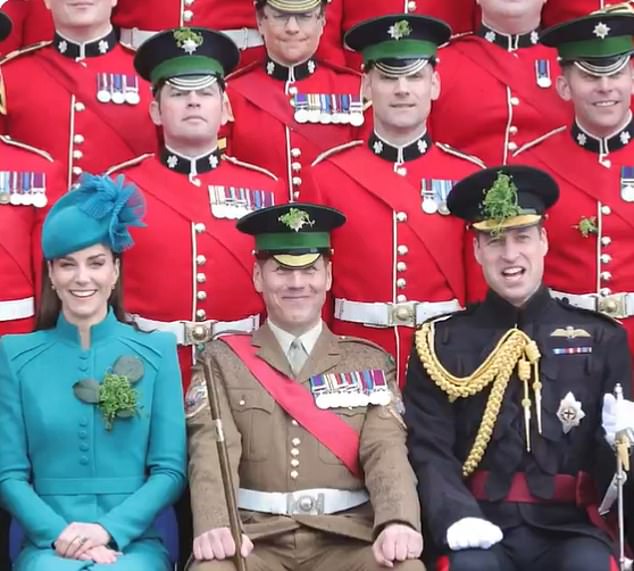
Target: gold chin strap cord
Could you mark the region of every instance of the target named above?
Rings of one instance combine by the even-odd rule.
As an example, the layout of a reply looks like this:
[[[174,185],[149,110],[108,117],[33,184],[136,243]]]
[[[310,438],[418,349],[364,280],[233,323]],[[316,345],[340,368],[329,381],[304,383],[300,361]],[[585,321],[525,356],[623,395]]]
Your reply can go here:
[[[459,398],[467,398],[479,393],[492,384],[491,390],[474,443],[462,467],[463,476],[467,477],[475,470],[481,461],[492,436],[494,427],[500,411],[506,389],[516,367],[520,381],[524,384],[523,404],[527,452],[531,451],[530,430],[531,409],[530,384],[532,376],[535,399],[538,432],[541,434],[541,383],[539,379],[539,364],[540,353],[536,343],[522,331],[514,327],[505,333],[481,365],[471,375],[464,377],[456,377],[446,370],[440,362],[435,352],[435,329],[434,322],[424,324],[416,334],[416,346],[418,355],[425,370],[436,385],[448,396],[449,402],[453,403]]]
[[[604,8],[591,12],[591,15],[603,14],[624,13],[634,13],[634,0],[613,4],[606,4]]]

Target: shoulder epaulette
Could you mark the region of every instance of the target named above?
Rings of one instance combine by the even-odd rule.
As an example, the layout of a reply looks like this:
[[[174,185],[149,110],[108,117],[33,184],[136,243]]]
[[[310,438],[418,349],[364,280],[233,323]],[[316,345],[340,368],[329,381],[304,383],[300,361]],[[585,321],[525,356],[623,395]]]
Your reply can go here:
[[[568,127],[564,126],[561,126],[550,131],[529,142],[526,143],[518,149],[512,154],[513,158],[517,156],[523,152],[537,145],[555,135],[563,131]]]
[[[51,42],[53,41],[47,40],[25,46],[19,49],[10,52],[0,59],[0,65],[1,65],[19,56],[31,53],[49,45],[53,43]]]
[[[439,46],[439,49],[445,49],[449,47],[457,40],[459,40],[466,37],[474,35],[473,32],[460,32],[462,33],[457,33],[452,35],[449,40],[449,41]],[[436,58],[439,59],[441,58]]]
[[[42,157],[48,161],[53,162],[52,156],[47,152],[41,149],[32,146],[25,143],[20,142],[13,139],[7,135],[0,135],[0,140],[6,144],[30,151],[35,153]]]
[[[247,72],[248,72],[262,64],[262,61],[255,61],[235,71],[230,74],[225,78],[228,83],[232,79],[234,79],[243,76]]]
[[[154,153],[146,153],[139,156],[110,167],[105,174],[108,175],[128,167],[135,166],[139,164],[148,158],[154,156]]]
[[[581,313],[603,319],[603,320],[608,322],[612,325],[621,326],[622,324],[619,320],[604,313],[596,310],[585,308],[579,307],[569,302],[553,296],[553,299],[562,307],[567,310]]]
[[[232,156],[228,155],[222,155],[221,160],[225,160],[235,165],[243,167],[259,172],[268,176],[277,182],[278,177],[268,170],[262,167],[246,162],[240,160]]]
[[[487,167],[482,160],[477,157],[460,151],[449,145],[444,143],[437,142],[435,143],[438,148],[446,153],[468,161],[478,166],[483,169]]]
[[[359,145],[364,142],[361,140],[354,140],[331,148],[319,154],[310,166],[315,166],[327,158],[339,152]]]

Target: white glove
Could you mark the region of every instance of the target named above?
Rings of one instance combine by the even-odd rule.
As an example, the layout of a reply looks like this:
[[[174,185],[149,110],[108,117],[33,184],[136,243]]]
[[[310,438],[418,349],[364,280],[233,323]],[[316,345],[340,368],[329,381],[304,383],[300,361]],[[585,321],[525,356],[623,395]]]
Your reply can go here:
[[[454,551],[471,548],[489,549],[489,548],[503,539],[503,532],[499,527],[484,519],[471,517],[467,517],[459,520],[451,525],[448,529],[446,537],[449,548]]]
[[[608,393],[604,395],[602,414],[602,424],[606,434],[606,440],[613,447],[617,434],[624,434],[630,441],[630,443],[634,443],[634,402],[625,399],[617,400],[613,394]]]

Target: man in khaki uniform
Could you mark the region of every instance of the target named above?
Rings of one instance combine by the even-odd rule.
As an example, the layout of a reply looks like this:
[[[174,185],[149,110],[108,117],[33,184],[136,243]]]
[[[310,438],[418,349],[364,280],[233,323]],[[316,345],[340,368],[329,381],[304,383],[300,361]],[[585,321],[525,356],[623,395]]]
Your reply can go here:
[[[393,360],[380,347],[362,339],[334,336],[321,320],[321,310],[332,281],[330,231],[344,223],[345,217],[333,208],[298,203],[262,209],[241,219],[237,228],[256,237],[253,280],[266,305],[268,321],[252,335],[230,335],[210,343],[204,354],[220,394],[220,404],[230,458],[244,532],[241,551],[250,571],[373,571],[388,567],[403,571],[423,571],[419,507],[414,476],[407,459],[404,428]],[[196,373],[186,398],[190,454],[190,480],[195,536],[191,569],[197,571],[221,571],[236,569],[230,558],[235,552],[235,544],[231,535],[205,383],[200,373]]]

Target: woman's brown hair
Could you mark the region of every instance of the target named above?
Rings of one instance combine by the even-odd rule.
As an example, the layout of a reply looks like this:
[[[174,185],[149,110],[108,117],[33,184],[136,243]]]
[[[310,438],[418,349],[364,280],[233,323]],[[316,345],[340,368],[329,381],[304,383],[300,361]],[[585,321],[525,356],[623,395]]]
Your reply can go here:
[[[54,289],[49,276],[48,261],[44,259],[42,262],[42,285],[37,307],[36,324],[35,329],[38,330],[50,329],[55,327],[61,308],[61,302]],[[119,261],[119,277],[108,300],[109,306],[113,308],[114,314],[117,319],[122,322],[128,322],[123,302],[123,261],[120,254],[112,253],[114,262]]]

